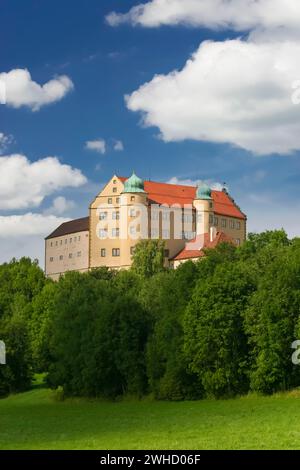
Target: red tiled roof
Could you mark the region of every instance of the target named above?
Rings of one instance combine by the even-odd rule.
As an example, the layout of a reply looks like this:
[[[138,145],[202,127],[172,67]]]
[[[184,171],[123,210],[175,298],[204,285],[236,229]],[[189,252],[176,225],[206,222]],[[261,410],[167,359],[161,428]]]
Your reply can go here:
[[[44,239],[49,239],[67,235],[70,234],[78,232],[87,231],[89,230],[89,217],[84,217],[86,218],[82,218],[63,223],[48,236]]]
[[[149,181],[144,181],[144,189],[148,194],[149,200],[153,202],[153,203],[170,205],[177,204],[181,206],[187,205],[191,205],[196,195],[196,187],[191,186],[179,185]],[[226,191],[220,191],[212,190],[212,198],[214,202],[214,213],[217,215],[222,215],[242,219],[246,219],[245,215],[239,208]],[[127,177],[118,177],[123,183],[126,181]]]
[[[205,254],[204,249],[213,249],[218,245],[222,243],[229,243],[234,244],[234,240],[223,232],[217,232],[216,236],[213,241],[210,241],[210,235],[206,232],[203,236],[199,235],[194,239],[188,242],[183,250],[178,253],[173,259],[174,261],[178,260],[182,260],[200,258],[206,255]]]

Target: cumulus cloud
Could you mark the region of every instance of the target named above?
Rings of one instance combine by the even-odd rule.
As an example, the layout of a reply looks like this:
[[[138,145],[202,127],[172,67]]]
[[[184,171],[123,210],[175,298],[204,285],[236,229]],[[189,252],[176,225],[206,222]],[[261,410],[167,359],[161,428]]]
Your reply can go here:
[[[47,215],[35,213],[31,213],[20,215],[0,216],[0,238],[6,238],[11,237],[16,238],[20,237],[33,236],[37,235],[44,236],[50,233],[59,225],[64,222],[68,221],[70,219],[58,217],[54,215]]]
[[[108,24],[114,27],[127,22],[145,27],[158,27],[162,25],[176,25],[180,24],[218,29],[230,28],[239,31],[249,30],[255,28],[276,28],[285,25],[291,28],[297,29],[300,25],[300,17],[299,0],[180,0],[152,0],[134,7],[128,12],[124,14],[113,12],[106,16],[106,20]]]
[[[124,150],[124,146],[122,141],[120,140],[116,140],[114,144],[113,149],[116,151],[122,151]]]
[[[106,152],[106,143],[104,139],[99,139],[97,140],[87,141],[85,145],[85,148],[89,150],[93,151],[103,154],[107,153]]]
[[[19,108],[22,106],[26,106],[32,109],[32,111],[38,111],[43,106],[60,100],[69,92],[74,88],[74,86],[70,78],[65,75],[59,76],[42,85],[39,84],[32,80],[30,72],[26,69],[14,69],[7,73],[0,73],[0,83],[5,92],[5,104],[14,108]]]
[[[14,155],[0,157],[0,209],[4,210],[21,209],[25,209],[29,207],[36,207],[40,205],[46,196],[53,194],[53,193],[66,187],[79,187],[87,182],[86,178],[79,169],[75,169],[68,165],[62,163],[55,157],[48,157],[31,163],[25,155],[14,154]]]
[[[45,214],[53,214],[60,215],[64,214],[75,207],[75,205],[74,201],[68,200],[66,198],[62,196],[57,196],[53,201],[52,206],[45,211]]]
[[[258,42],[238,39],[219,42],[205,41],[187,62],[182,70],[176,70],[166,75],[158,75],[125,98],[130,111],[138,111],[142,113],[144,126],[158,126],[162,138],[167,142],[189,139],[231,144],[258,154],[280,153],[284,154],[300,148],[300,107],[292,103],[292,95],[300,91],[292,88],[296,79],[300,78],[300,41],[292,40],[281,42]]]
[[[8,262],[13,258],[19,258],[25,256],[38,259],[41,267],[44,265],[44,237],[51,233],[54,229],[62,223],[70,219],[49,215],[45,215],[34,213],[27,213],[23,215],[0,216],[0,239],[1,243],[0,258],[0,263]]]

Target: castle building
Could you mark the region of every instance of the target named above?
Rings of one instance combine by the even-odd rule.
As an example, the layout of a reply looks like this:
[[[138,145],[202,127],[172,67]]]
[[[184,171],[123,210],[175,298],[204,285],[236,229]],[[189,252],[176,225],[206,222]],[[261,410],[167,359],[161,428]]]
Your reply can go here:
[[[142,239],[161,239],[165,241],[165,266],[175,267],[189,259],[196,260],[204,256],[204,248],[213,248],[223,241],[239,245],[246,240],[246,217],[224,187],[222,191],[212,190],[204,183],[196,187],[155,182],[151,181],[144,181],[134,174],[129,178],[121,177],[114,175],[92,202],[89,208],[89,217],[79,219],[64,223],[60,226],[45,239],[45,269],[46,275],[56,280],[64,273],[73,270],[83,272],[103,266],[115,269],[125,269],[131,266],[135,245]]]

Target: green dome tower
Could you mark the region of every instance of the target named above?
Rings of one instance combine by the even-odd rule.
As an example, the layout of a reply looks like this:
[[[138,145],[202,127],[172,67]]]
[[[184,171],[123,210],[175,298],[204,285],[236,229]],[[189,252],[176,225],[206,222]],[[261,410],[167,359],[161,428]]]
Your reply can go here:
[[[133,172],[130,178],[127,179],[124,185],[123,193],[145,193],[144,188],[144,181],[140,178]]]

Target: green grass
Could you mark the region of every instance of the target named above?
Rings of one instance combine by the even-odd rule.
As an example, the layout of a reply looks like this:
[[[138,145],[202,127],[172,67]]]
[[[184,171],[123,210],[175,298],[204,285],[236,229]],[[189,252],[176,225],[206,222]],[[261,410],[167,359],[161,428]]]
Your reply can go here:
[[[194,402],[183,402],[127,401],[114,403],[102,401],[72,400],[62,402],[54,401],[52,393],[45,389],[36,389],[29,392],[9,397],[0,401],[0,449],[190,449],[300,449],[300,401],[299,392],[268,397],[258,397],[252,396],[231,400],[217,401],[209,400]]]

